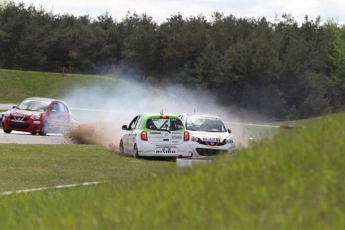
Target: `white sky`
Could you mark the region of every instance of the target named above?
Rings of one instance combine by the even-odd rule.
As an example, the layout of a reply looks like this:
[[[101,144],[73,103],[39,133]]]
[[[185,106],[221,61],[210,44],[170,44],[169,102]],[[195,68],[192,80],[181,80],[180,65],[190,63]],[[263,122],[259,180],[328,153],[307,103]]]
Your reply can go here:
[[[128,11],[139,14],[145,13],[152,17],[154,21],[160,23],[164,21],[173,14],[180,13],[185,17],[203,14],[209,21],[213,13],[217,11],[222,13],[226,16],[233,14],[236,18],[245,17],[249,18],[253,17],[258,18],[265,17],[269,20],[273,20],[277,14],[280,19],[282,14],[289,13],[300,23],[304,21],[304,16],[308,15],[309,19],[314,19],[319,15],[324,23],[328,19],[335,19],[341,24],[345,24],[345,0],[247,0],[14,0],[15,3],[24,2],[27,7],[32,4],[36,6],[42,5],[46,11],[52,10],[52,14],[62,14],[67,13],[79,16],[89,14],[93,19],[107,12],[118,21],[122,21]]]

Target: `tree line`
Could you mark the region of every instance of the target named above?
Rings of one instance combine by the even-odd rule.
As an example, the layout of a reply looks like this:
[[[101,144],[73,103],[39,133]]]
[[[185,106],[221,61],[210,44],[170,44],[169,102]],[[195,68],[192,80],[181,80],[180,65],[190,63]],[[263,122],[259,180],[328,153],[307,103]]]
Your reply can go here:
[[[92,19],[88,14],[77,17],[71,14],[55,14],[40,7],[9,1],[0,7],[0,68],[9,69],[55,72],[65,72],[91,74],[115,74],[157,84],[180,84],[198,93],[205,89],[216,95],[218,103],[225,106],[233,105],[282,119],[296,119],[312,117],[343,111],[345,103],[345,26],[338,24],[336,20],[322,21],[320,17],[310,20],[307,15],[301,25],[289,14],[285,14],[271,22],[263,18],[238,18],[233,15],[225,15],[219,12],[214,13],[211,20],[207,20],[203,15],[184,17],[179,13],[173,14],[160,24],[147,14],[128,13],[121,21],[114,20],[109,12]]]

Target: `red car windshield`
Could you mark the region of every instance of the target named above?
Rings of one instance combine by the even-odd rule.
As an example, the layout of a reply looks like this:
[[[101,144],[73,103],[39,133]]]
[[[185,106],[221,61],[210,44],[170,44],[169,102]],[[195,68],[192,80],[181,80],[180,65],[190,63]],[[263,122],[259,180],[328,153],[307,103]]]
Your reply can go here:
[[[25,100],[17,106],[17,109],[23,110],[36,111],[41,112],[46,111],[50,103],[50,102],[45,101],[33,100]]]

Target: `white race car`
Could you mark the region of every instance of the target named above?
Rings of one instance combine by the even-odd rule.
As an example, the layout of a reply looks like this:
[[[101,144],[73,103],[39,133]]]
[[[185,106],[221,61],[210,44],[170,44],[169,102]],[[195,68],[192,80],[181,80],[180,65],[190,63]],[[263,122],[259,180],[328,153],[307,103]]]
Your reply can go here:
[[[232,134],[231,135],[231,130],[226,128],[220,117],[215,115],[201,114],[191,114],[183,113],[179,115],[183,123],[189,132],[191,136],[190,138],[193,155],[193,157],[199,157],[214,156],[222,153],[229,154],[233,154],[235,150],[235,145]]]
[[[122,128],[126,132],[122,134],[119,146],[120,152],[122,154],[128,154],[134,156],[135,158],[144,157],[191,157],[192,155],[190,144],[190,137],[189,133],[185,128],[180,118],[176,115],[171,114],[149,113],[142,113],[135,116],[128,126],[123,124]]]

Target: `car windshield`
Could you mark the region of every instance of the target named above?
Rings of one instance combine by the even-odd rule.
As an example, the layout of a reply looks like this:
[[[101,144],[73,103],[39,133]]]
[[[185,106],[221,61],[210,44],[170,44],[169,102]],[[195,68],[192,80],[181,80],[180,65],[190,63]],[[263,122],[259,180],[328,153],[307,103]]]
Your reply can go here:
[[[151,118],[147,120],[146,127],[147,129],[158,130],[175,131],[180,130],[184,128],[182,121],[178,119],[172,118],[164,118],[166,119],[160,118]]]
[[[50,103],[51,102],[36,100],[25,100],[17,106],[17,109],[33,111],[36,111],[41,112],[46,111]]]
[[[217,132],[226,132],[226,128],[221,120],[221,119],[215,117],[195,116],[191,116],[187,118],[186,125],[186,129],[192,131],[198,131]]]

